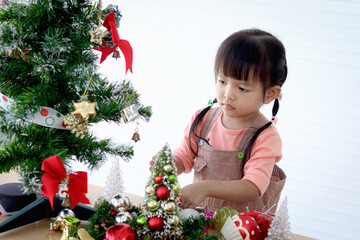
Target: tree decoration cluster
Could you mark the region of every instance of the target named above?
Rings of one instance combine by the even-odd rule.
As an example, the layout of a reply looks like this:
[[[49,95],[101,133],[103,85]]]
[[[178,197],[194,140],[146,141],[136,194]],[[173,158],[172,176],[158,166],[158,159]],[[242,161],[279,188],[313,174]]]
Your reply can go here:
[[[145,188],[145,191],[147,195],[144,201],[142,214],[138,219],[138,224],[143,226],[142,228],[138,228],[137,232],[139,236],[151,236],[158,240],[165,235],[181,235],[182,232],[179,215],[180,209],[180,186],[177,179],[177,169],[173,159],[170,147],[166,144],[159,153],[153,167],[151,176],[150,177]]]

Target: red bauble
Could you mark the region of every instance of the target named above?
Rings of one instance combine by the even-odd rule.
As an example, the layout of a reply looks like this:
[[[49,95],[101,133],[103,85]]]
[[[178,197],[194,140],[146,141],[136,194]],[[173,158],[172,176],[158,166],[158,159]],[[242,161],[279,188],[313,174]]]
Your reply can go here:
[[[168,198],[170,193],[167,187],[163,186],[161,186],[157,188],[156,193],[157,197],[161,198],[159,199],[164,199]]]
[[[105,234],[105,240],[133,240],[137,239],[137,235],[136,234],[130,225],[122,223],[121,223],[113,225],[109,228],[108,229]]]
[[[163,179],[162,176],[159,175],[155,177],[155,182],[157,183],[161,183]]]
[[[150,229],[154,231],[158,231],[162,229],[163,227],[163,222],[162,218],[158,217],[153,217],[149,219],[148,224]]]

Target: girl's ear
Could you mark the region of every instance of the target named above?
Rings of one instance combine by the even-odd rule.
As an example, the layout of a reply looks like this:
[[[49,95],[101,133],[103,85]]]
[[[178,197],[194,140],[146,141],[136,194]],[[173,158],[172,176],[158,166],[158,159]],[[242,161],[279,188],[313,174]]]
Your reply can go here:
[[[270,87],[270,88],[266,90],[264,101],[265,104],[267,104],[271,103],[274,99],[278,98],[281,92],[281,87],[276,85],[277,86]]]

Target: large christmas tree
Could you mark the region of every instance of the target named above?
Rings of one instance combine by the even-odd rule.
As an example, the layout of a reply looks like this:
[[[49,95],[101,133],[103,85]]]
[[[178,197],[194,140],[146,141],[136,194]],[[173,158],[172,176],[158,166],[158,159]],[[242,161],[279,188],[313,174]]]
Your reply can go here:
[[[62,121],[67,114],[77,111],[75,103],[95,103],[96,107],[83,115],[85,126],[95,124],[102,121],[119,123],[124,122],[122,111],[129,107],[134,106],[142,119],[148,121],[151,115],[151,107],[140,104],[138,92],[132,87],[131,81],[120,80],[112,84],[98,72],[99,57],[92,48],[99,48],[100,42],[91,42],[90,32],[98,28],[106,16],[115,9],[111,6],[102,10],[98,3],[93,3],[88,0],[41,0],[17,1],[7,0],[0,8],[0,143],[0,172],[7,172],[14,169],[26,172],[24,182],[29,189],[41,178],[41,164],[44,159],[57,154],[67,164],[71,159],[84,163],[91,169],[96,169],[105,161],[108,154],[118,156],[127,161],[133,156],[133,148],[130,143],[122,144],[116,144],[109,139],[98,139],[90,132],[76,132],[68,130]],[[88,97],[86,102],[83,97]]]

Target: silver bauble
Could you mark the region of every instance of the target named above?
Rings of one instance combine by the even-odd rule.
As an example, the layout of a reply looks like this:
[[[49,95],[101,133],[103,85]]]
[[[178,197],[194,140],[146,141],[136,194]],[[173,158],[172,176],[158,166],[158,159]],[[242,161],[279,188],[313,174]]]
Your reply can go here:
[[[131,222],[133,218],[133,216],[128,212],[121,212],[117,214],[115,218],[116,223],[122,223],[126,221],[127,221]]]
[[[131,203],[129,199],[125,194],[121,193],[119,193],[112,197],[111,202],[119,212],[125,211],[131,208]]]
[[[61,210],[59,214],[59,216],[63,218],[68,217],[75,217],[75,213],[70,209],[66,208],[62,210]]]

